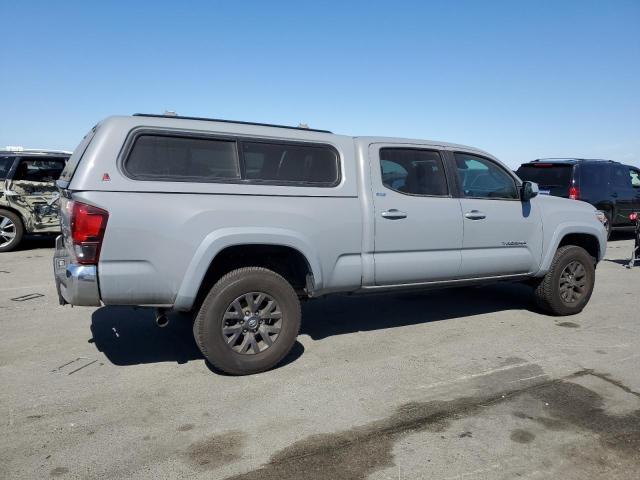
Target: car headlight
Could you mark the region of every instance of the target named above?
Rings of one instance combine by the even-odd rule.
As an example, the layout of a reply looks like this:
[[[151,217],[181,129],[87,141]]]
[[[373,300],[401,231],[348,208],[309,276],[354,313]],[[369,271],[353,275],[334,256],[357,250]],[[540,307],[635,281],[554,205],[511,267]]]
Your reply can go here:
[[[604,225],[606,225],[607,221],[608,221],[606,215],[603,211],[599,210],[596,210],[595,213],[596,218]]]

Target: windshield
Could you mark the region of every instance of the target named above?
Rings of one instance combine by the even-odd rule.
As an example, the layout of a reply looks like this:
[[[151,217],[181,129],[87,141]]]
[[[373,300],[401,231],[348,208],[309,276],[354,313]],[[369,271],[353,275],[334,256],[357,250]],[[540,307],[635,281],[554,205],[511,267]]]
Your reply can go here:
[[[519,177],[524,181],[531,181],[545,187],[569,187],[571,183],[573,165],[569,164],[532,163],[522,165],[516,172]]]

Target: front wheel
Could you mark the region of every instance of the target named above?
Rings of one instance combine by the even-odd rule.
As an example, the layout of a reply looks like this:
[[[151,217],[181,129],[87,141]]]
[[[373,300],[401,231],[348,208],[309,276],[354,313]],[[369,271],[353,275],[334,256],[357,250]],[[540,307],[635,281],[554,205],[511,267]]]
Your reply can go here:
[[[582,311],[591,297],[595,281],[595,271],[594,260],[583,248],[576,246],[563,246],[557,250],[548,273],[539,281],[534,291],[536,302],[539,308],[552,315],[564,316],[576,314]]]
[[[296,292],[284,278],[273,271],[258,267],[247,267],[234,270],[222,277],[213,287],[205,299],[196,317],[194,324],[194,337],[198,346],[205,357],[213,366],[229,374],[242,375],[257,373],[270,369],[281,361],[291,349],[299,332],[301,317],[300,305]]]

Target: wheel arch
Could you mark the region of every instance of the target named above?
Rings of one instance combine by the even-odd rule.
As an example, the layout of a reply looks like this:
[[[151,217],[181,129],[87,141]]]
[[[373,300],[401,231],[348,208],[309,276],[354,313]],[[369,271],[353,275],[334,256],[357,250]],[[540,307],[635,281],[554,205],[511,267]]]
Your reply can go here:
[[[286,278],[300,290],[306,288],[313,290],[322,288],[323,278],[318,255],[309,241],[297,232],[285,229],[263,228],[246,228],[240,227],[219,230],[211,233],[203,240],[193,256],[184,276],[174,302],[174,309],[183,311],[191,310],[197,301],[216,280],[233,269],[248,266],[261,266],[272,269]],[[268,254],[269,262],[258,259],[261,254]],[[276,261],[286,259],[286,265]],[[301,286],[301,276],[304,272],[304,281]]]
[[[587,225],[577,223],[575,224],[566,224],[556,229],[552,238],[545,250],[540,270],[537,272],[536,276],[544,275],[549,269],[556,251],[559,248],[566,245],[575,245],[583,248],[598,262],[603,259],[606,249],[606,233],[601,229]]]
[[[25,231],[26,233],[27,231],[28,223],[24,220],[26,220],[22,213],[19,210],[12,207],[4,204],[0,204],[0,210],[5,210],[10,212],[16,215],[20,220]]]
[[[599,260],[600,250],[598,239],[593,235],[582,233],[567,233],[560,241],[557,248],[565,246],[572,245],[580,247],[587,251],[596,261]]]

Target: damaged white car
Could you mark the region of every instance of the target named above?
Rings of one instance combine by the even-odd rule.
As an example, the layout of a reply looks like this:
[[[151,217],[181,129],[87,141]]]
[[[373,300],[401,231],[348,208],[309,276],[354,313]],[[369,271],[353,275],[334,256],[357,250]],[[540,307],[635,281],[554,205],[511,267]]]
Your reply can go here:
[[[17,247],[25,234],[54,234],[60,232],[60,224],[58,216],[58,194],[55,184],[70,156],[70,152],[41,150],[26,150],[19,148],[8,148],[0,151],[0,252],[10,251]]]

